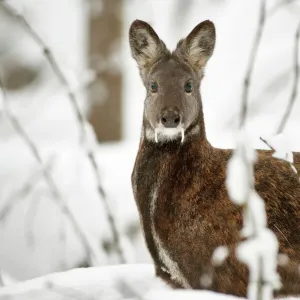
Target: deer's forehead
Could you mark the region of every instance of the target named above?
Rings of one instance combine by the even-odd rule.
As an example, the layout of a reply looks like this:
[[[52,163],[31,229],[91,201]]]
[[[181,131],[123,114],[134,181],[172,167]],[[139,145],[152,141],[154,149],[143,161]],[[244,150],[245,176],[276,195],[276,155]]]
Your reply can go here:
[[[187,80],[193,77],[193,73],[191,69],[183,63],[180,62],[173,59],[168,59],[170,60],[163,61],[157,64],[153,70],[152,71],[151,77],[156,80],[167,83],[168,82],[175,82],[179,81],[179,82]]]

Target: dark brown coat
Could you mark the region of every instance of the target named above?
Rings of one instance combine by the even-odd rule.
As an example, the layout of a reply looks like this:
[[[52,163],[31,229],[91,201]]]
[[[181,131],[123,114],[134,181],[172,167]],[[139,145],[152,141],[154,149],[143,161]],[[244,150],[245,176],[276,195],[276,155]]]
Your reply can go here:
[[[239,234],[242,226],[241,208],[233,204],[228,196],[225,184],[227,163],[233,151],[213,148],[206,139],[200,94],[195,93],[199,102],[198,113],[185,130],[185,139],[182,144],[179,138],[156,143],[147,131],[152,130],[148,117],[149,115],[145,108],[141,140],[132,176],[132,185],[146,242],[156,267],[156,274],[174,287],[201,289],[208,289],[218,292],[241,296],[246,296],[248,277],[247,268],[236,259],[234,253],[235,246],[241,241]],[[271,157],[272,151],[258,151],[258,160],[255,166],[255,188],[265,201],[269,226],[277,236],[280,246],[280,253],[286,254],[290,260],[287,266],[279,267],[283,287],[278,294],[283,295],[300,294],[300,278],[299,274],[300,254],[300,186],[298,177],[287,163]],[[211,260],[214,249],[224,244],[233,251],[220,267],[213,267]],[[151,68],[152,76],[155,68],[172,69],[178,60],[176,52],[169,54],[158,62],[152,62]],[[142,28],[156,39],[156,35],[142,21],[137,21],[131,26],[130,39],[136,38],[134,30]],[[144,82],[147,82],[147,71],[137,59]],[[300,173],[300,153],[294,153],[295,166]],[[168,73],[161,82],[168,86],[168,80],[177,80]],[[168,95],[163,92],[161,102]],[[196,128],[201,128],[199,132],[191,133]],[[147,45],[146,38],[140,46]],[[162,45],[160,51],[165,51]]]

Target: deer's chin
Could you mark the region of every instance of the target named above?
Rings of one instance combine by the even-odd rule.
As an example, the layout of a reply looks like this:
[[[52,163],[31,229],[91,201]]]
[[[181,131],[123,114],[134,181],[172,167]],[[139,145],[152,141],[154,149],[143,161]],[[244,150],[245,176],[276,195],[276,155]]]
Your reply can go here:
[[[147,128],[146,131],[146,138],[157,143],[162,143],[175,140],[179,140],[179,138],[183,144],[185,137],[185,130],[182,125],[177,126],[179,127],[173,128],[166,128],[160,124],[155,129],[151,128]]]

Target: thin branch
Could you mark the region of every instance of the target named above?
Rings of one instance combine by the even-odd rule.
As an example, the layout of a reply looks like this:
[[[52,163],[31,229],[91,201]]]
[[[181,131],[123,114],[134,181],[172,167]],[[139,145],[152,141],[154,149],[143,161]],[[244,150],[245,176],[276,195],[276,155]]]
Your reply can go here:
[[[260,137],[260,140],[268,146],[271,150],[276,151],[264,138]]]
[[[21,26],[26,31],[42,50],[42,51],[46,58],[50,66],[60,82],[64,87],[67,91],[79,122],[79,127],[81,135],[81,140],[84,140],[85,135],[84,128],[80,124],[85,121],[78,104],[76,97],[74,93],[70,88],[68,83],[51,50],[42,39],[35,30],[34,31],[28,22],[25,17],[20,14],[9,4],[5,0],[1,0],[0,2],[5,11],[12,17],[16,19]]]
[[[41,200],[43,200],[41,194],[44,195],[45,191],[38,190],[33,196],[33,199],[31,200],[31,204],[26,213],[24,224],[25,222],[24,229],[24,234],[26,238],[27,242],[29,246],[34,246],[35,242],[34,235],[34,222],[37,214],[39,203],[40,205]]]
[[[298,90],[299,70],[300,66],[299,65],[299,51],[300,29],[300,21],[299,23],[296,32],[295,36],[294,53],[294,78],[293,83],[292,90],[289,102],[286,109],[276,133],[276,135],[278,135],[282,133],[290,116],[293,107],[298,95]],[[264,142],[271,150],[276,151],[266,140],[261,137],[260,136],[260,140]],[[297,174],[298,172],[294,164],[289,161],[288,161],[293,171],[293,172]],[[299,180],[300,182],[300,177]]]
[[[252,76],[255,63],[258,52],[259,47],[261,43],[262,35],[265,26],[266,20],[266,0],[261,0],[260,5],[260,11],[259,22],[250,54],[248,66],[244,80],[242,100],[242,106],[239,127],[241,131],[245,125],[247,115],[249,98],[249,92],[252,80]],[[247,159],[244,152],[242,152],[242,158],[246,167],[247,167],[249,178],[253,179],[253,181],[249,183],[249,188],[246,197],[244,207],[245,212],[243,214],[248,213],[252,219],[250,222],[253,227],[253,234],[255,238],[259,239],[258,231],[258,227],[257,220],[253,213],[249,207],[250,200],[250,192],[255,193],[254,181],[253,166],[251,162]],[[257,258],[258,260],[258,272],[257,276],[258,282],[255,284],[257,289],[256,295],[251,295],[259,300],[260,300],[264,297],[262,295],[265,288],[264,283],[263,272],[262,274],[263,266],[263,258],[260,253]],[[250,291],[250,287],[248,285],[248,295]]]
[[[284,6],[286,6],[290,4],[294,4],[292,3],[297,2],[300,0],[283,0],[273,6],[269,11],[267,14],[268,17],[272,17],[278,10]]]
[[[78,123],[80,131],[80,140],[83,145],[88,141],[88,138],[86,130],[87,126],[87,122],[81,111],[76,98],[75,94],[70,87],[67,80],[57,62],[54,55],[50,48],[30,25],[25,17],[16,12],[5,0],[0,0],[0,3],[6,11],[9,14],[13,17],[32,38],[41,49],[44,54],[46,59],[60,82],[67,92],[72,106],[77,118]],[[102,200],[105,208],[108,219],[109,225],[111,229],[115,246],[117,250],[121,263],[125,263],[125,257],[122,250],[120,239],[115,221],[112,213],[107,202],[101,183],[99,173],[99,169],[95,157],[95,153],[91,149],[87,149],[84,147],[87,156],[90,162],[93,169],[94,174],[97,181],[97,189],[99,196]]]
[[[67,267],[67,262],[66,264],[67,259],[66,250],[67,241],[67,237],[66,228],[65,219],[62,217],[60,221],[59,238],[59,240],[62,250],[61,249],[60,264],[61,267],[64,271]]]
[[[4,285],[4,283],[2,275],[2,269],[0,269],[0,287],[3,287]]]
[[[285,127],[293,108],[296,98],[297,100],[298,92],[299,70],[300,69],[299,62],[299,51],[300,29],[300,21],[299,23],[296,32],[295,36],[294,49],[294,65],[293,63],[294,77],[293,84],[290,99],[285,112],[280,123],[277,130],[276,135],[282,133]],[[275,150],[266,140],[261,137],[259,138],[271,149],[275,151]],[[281,6],[283,3],[290,2],[294,2],[292,1],[282,1]],[[296,168],[292,167],[294,171],[294,169]]]
[[[243,88],[242,105],[240,121],[240,129],[245,123],[248,107],[249,90],[251,83],[252,79],[252,75],[255,62],[261,40],[262,34],[264,27],[266,19],[266,0],[261,0],[260,8],[260,12],[259,23],[252,48],[249,61],[247,71],[244,80]]]
[[[298,174],[298,172],[294,164],[291,162],[286,158],[277,158],[282,160],[284,160],[282,161],[288,162],[292,170],[295,174]],[[268,146],[272,151],[276,152],[276,149],[269,144],[267,140],[266,140],[261,137],[260,136],[260,140]],[[298,179],[300,182],[300,177]]]
[[[113,243],[117,252],[119,256],[120,260],[121,263],[125,263],[125,257],[122,250],[120,243],[120,240],[116,225],[112,213],[110,213],[110,209],[107,201],[103,201],[104,207],[106,211],[109,223],[110,225],[111,223],[111,228],[113,235]],[[100,181],[98,166],[94,153],[91,150],[88,155],[92,164],[93,168],[95,170],[95,174],[98,184]],[[101,184],[97,185],[98,192],[101,196],[103,200],[106,198],[104,190],[102,188]]]
[[[3,98],[3,106],[4,112],[7,117],[20,137],[30,149],[34,157],[41,167],[43,176],[49,187],[55,201],[61,208],[63,212],[69,219],[73,227],[75,232],[78,236],[82,243],[86,251],[89,260],[92,262],[92,256],[97,263],[97,255],[92,246],[90,242],[67,203],[62,197],[58,188],[51,174],[47,168],[45,168],[41,155],[37,147],[26,132],[21,125],[19,121],[15,116],[10,110],[7,101],[7,97],[6,93],[2,79],[0,74],[0,88],[2,92]]]
[[[26,183],[7,200],[4,201],[5,205],[1,208],[0,215],[0,223],[5,222],[6,219],[13,209],[19,202],[20,201],[24,199],[30,194],[34,187],[34,184],[36,184],[36,182],[40,180],[40,178],[44,176],[44,170],[42,169],[40,170],[34,172],[34,173]],[[47,169],[51,167],[50,162],[47,162],[49,163],[45,164],[44,168],[48,168]]]
[[[278,134],[282,133],[285,127],[287,122],[290,115],[296,99],[298,95],[298,90],[299,70],[299,48],[300,28],[300,21],[299,24],[297,28],[295,37],[294,54],[294,77],[292,91],[288,105],[281,121],[276,134]]]

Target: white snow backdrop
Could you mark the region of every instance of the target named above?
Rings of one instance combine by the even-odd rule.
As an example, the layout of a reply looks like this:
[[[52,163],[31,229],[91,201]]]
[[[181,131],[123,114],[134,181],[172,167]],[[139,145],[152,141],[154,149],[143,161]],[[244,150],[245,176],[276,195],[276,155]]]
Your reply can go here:
[[[130,54],[127,36],[130,23],[137,18],[148,21],[170,48],[174,48],[178,40],[188,34],[196,24],[206,19],[213,20],[217,29],[217,43],[214,55],[207,66],[206,75],[201,87],[208,138],[213,145],[220,147],[232,147],[239,113],[243,79],[258,19],[259,1],[219,0],[190,0],[179,8],[170,0],[124,0],[124,22],[120,66],[124,74],[123,89],[124,121],[123,128],[124,142],[99,145],[98,160],[104,187],[123,237],[122,241],[129,263],[151,262],[140,232],[132,236],[131,232],[138,228],[138,216],[131,193],[130,177],[138,144],[142,115],[144,91],[136,65]],[[78,135],[76,122],[68,99],[37,46],[21,28],[11,26],[8,30],[0,29],[0,42],[15,38],[10,52],[27,64],[40,64],[44,66],[41,78],[22,93],[8,94],[13,110],[38,146],[46,161],[53,156],[53,172],[55,180],[83,226],[99,246],[109,244],[110,235],[102,205],[98,198],[91,170],[84,153],[77,143]],[[50,199],[45,183],[41,181],[27,197],[21,199],[0,229],[0,268],[16,279],[21,280],[71,268],[85,262],[84,252],[68,221]],[[263,147],[258,138],[274,133],[289,99],[292,80],[292,55],[295,29],[300,17],[300,5],[296,2],[276,10],[271,9],[282,1],[269,0],[268,5],[270,13],[254,70],[254,80],[251,88],[248,127],[256,147]],[[20,12],[29,18],[32,25],[50,46],[73,86],[77,87],[89,76],[86,59],[86,41],[88,6],[85,0],[10,0]],[[10,126],[0,117],[0,200],[0,207],[36,173],[37,165],[27,147]],[[299,96],[285,132],[293,150],[300,150],[300,140],[299,121],[300,105]],[[118,262],[116,257],[108,257],[103,250],[102,264]],[[86,110],[87,106],[84,93],[79,93],[82,108]]]

